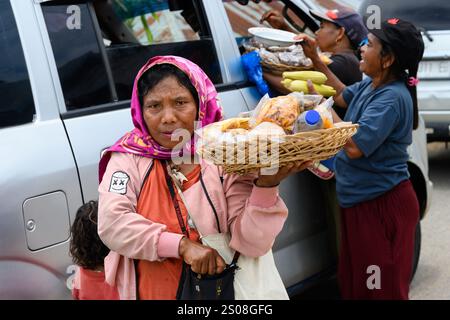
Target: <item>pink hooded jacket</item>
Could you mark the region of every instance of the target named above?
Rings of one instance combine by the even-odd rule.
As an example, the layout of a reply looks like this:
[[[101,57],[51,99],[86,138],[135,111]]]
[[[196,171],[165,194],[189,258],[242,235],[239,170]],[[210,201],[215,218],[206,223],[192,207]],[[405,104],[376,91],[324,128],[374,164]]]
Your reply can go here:
[[[99,188],[98,232],[102,240],[112,251],[105,259],[105,274],[106,282],[117,287],[121,299],[136,299],[136,277],[134,259],[143,259],[151,261],[160,261],[167,258],[179,258],[178,249],[182,234],[167,232],[165,225],[153,222],[136,213],[137,200],[146,175],[151,168],[153,159],[130,154],[113,152]],[[230,246],[244,255],[252,257],[262,256],[270,250],[276,237],[282,229],[289,211],[278,194],[278,187],[268,188],[261,188],[254,185],[255,175],[240,176],[234,175],[224,175],[223,179],[219,168],[202,161],[201,170],[206,192],[203,188],[200,181],[192,186],[184,193],[186,201],[197,227],[203,235],[218,233],[212,205],[218,214],[221,231],[231,233]],[[118,179],[123,182],[120,190],[115,189],[113,181]]]

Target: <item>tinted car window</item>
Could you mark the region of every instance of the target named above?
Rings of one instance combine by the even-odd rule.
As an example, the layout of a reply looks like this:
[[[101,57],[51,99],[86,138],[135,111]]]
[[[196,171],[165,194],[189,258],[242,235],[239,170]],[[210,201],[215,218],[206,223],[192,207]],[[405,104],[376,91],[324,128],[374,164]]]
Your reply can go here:
[[[35,110],[28,73],[17,28],[11,7],[9,1],[0,1],[0,58],[0,94],[1,98],[0,107],[0,128],[3,127],[27,123],[32,121]]]
[[[84,3],[74,4],[60,4],[52,2],[51,3],[42,5],[43,12],[55,59],[67,109],[68,110],[78,109],[113,101],[109,86],[108,79],[98,40],[95,31],[88,5]]]
[[[94,2],[95,11],[100,26],[107,55],[111,68],[116,91],[119,100],[126,100],[131,98],[132,88],[134,79],[139,69],[149,58],[160,55],[175,55],[184,57],[198,64],[206,73],[215,84],[222,83],[220,68],[211,34],[209,30],[207,20],[203,10],[201,1],[195,0],[188,1],[184,0],[159,0],[155,1],[141,0],[118,0],[110,1]]]
[[[113,1],[112,5],[115,15],[121,20],[134,36],[139,43],[144,45],[185,41],[200,40],[199,33],[200,29],[198,17],[192,12],[187,14],[185,10],[188,6],[171,6],[168,1],[125,1]]]
[[[378,5],[381,9],[381,16],[382,20],[394,17],[403,19],[414,23],[416,26],[424,28],[427,30],[450,30],[450,2],[446,0],[429,0],[425,1],[413,0],[369,0],[363,2],[361,6],[360,11],[363,16],[367,16],[367,8],[371,5]]]

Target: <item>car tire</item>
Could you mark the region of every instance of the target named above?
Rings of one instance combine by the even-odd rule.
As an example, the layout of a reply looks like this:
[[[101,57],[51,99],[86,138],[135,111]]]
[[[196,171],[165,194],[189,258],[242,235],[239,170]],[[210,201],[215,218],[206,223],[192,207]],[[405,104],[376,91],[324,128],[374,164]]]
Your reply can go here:
[[[417,224],[415,232],[414,248],[412,266],[411,281],[411,283],[417,270],[418,265],[420,256],[421,246],[421,225],[420,220]]]

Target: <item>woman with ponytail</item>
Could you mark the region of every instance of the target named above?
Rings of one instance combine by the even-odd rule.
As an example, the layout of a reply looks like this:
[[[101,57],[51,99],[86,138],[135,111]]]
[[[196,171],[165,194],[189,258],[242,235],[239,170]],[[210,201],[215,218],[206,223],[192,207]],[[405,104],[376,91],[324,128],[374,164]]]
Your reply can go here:
[[[324,65],[318,67],[320,71],[325,72],[338,92],[335,97],[336,104],[348,109],[344,120],[359,124],[358,132],[349,140],[344,149],[336,157],[336,185],[339,204],[341,208],[341,237],[338,276],[342,297],[346,299],[408,299],[409,285],[412,269],[415,229],[419,219],[419,208],[417,198],[409,178],[407,163],[409,157],[407,149],[412,142],[412,131],[418,126],[418,113],[416,92],[418,67],[424,51],[424,44],[420,33],[412,23],[393,18],[382,23],[381,28],[371,30],[361,49],[360,70],[369,76],[362,81],[346,88]],[[303,44],[306,54],[312,58],[316,54],[313,45],[306,40]],[[342,121],[335,113],[335,121]]]

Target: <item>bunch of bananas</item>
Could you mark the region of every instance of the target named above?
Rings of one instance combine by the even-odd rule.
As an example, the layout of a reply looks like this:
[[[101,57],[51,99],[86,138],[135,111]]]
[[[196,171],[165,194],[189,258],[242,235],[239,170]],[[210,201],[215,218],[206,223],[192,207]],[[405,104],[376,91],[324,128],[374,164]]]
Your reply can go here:
[[[307,84],[307,80],[311,80],[313,84],[315,91],[324,97],[328,97],[336,95],[336,90],[332,87],[324,84],[328,80],[325,74],[315,71],[293,71],[291,72],[282,72],[283,79],[281,82],[288,90],[302,92],[308,94],[309,92]]]

